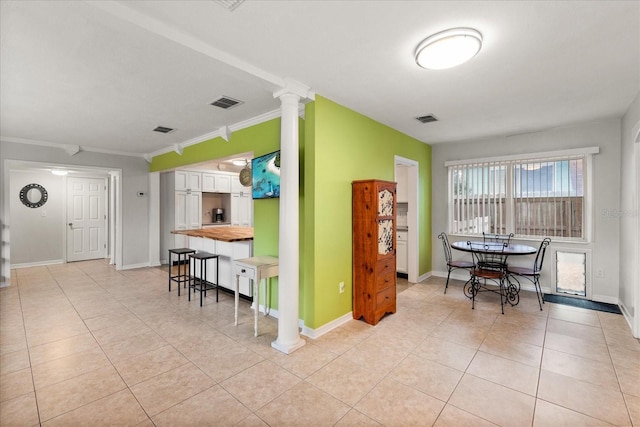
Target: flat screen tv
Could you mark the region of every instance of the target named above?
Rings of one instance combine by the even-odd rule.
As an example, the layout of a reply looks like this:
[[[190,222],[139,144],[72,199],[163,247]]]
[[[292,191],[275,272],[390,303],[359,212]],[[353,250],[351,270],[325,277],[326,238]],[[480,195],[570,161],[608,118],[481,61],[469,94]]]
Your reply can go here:
[[[280,151],[276,151],[271,153],[252,159],[252,199],[278,198],[280,195]]]

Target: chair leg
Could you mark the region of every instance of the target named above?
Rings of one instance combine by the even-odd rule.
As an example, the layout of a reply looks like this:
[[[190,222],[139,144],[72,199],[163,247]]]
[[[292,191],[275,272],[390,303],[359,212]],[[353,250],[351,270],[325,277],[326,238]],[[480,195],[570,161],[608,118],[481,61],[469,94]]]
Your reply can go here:
[[[544,300],[542,296],[541,288],[539,282],[539,276],[534,276],[534,280],[533,280],[540,308],[540,312],[541,311],[543,310],[542,305],[544,302]]]
[[[448,286],[449,278],[450,278],[450,274],[452,270],[449,266],[448,271],[448,273],[445,287],[444,294],[446,294]]]

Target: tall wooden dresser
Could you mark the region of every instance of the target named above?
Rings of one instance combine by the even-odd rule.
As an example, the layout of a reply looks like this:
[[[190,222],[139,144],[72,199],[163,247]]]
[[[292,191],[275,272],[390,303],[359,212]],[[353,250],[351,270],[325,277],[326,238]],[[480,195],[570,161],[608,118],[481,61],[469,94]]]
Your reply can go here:
[[[364,318],[367,323],[374,325],[387,313],[396,313],[396,182],[373,180],[365,180],[352,182],[353,240],[353,319]]]

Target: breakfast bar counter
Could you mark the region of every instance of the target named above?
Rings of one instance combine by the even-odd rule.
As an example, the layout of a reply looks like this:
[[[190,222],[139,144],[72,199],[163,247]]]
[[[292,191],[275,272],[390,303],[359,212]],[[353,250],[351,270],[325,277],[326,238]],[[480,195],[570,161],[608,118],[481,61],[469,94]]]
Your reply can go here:
[[[242,227],[235,226],[231,227],[207,228],[182,230],[174,230],[170,233],[186,235],[192,237],[196,237],[221,241],[226,242],[233,242],[253,240],[253,227]]]
[[[188,238],[187,247],[194,250],[208,252],[219,256],[218,267],[220,271],[216,272],[215,261],[207,261],[206,276],[205,280],[211,283],[217,283],[223,288],[235,292],[236,282],[233,269],[233,260],[248,258],[253,256],[253,227],[217,227],[210,228],[179,230],[174,230],[170,233],[184,235]],[[249,298],[253,297],[252,287],[249,279],[242,277],[239,284],[239,293]],[[200,275],[199,267],[196,266],[196,276]]]

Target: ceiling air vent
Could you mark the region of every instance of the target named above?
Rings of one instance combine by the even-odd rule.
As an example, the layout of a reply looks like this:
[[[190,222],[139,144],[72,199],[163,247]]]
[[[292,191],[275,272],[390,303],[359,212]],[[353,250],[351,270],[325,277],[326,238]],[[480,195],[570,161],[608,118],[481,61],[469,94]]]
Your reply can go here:
[[[174,131],[174,129],[168,127],[158,126],[153,130],[153,131],[166,134],[170,133]]]
[[[243,103],[244,102],[225,96],[223,96],[218,99],[209,104],[223,109],[229,109]]]
[[[438,121],[438,120],[434,115],[430,114],[427,115],[416,117],[416,120],[420,121],[422,123],[428,123]]]

